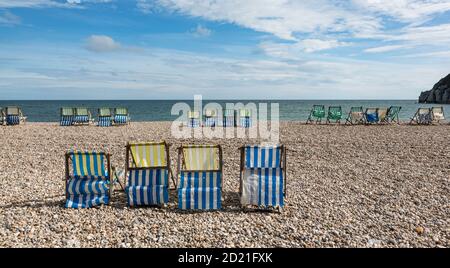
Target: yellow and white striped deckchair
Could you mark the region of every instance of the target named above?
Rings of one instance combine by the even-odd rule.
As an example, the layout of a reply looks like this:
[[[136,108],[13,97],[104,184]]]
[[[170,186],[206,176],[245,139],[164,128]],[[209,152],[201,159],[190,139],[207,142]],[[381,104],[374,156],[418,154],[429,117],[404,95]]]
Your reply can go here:
[[[219,164],[220,159],[219,158],[219,151],[220,147],[213,145],[190,145],[181,147],[183,155],[183,169],[191,171],[202,171],[219,170],[220,165]]]
[[[127,161],[126,165],[128,178],[128,182],[125,190],[126,192],[129,206],[150,205],[162,205],[168,203],[169,174],[176,188],[176,182],[174,181],[170,165],[169,150],[169,145],[164,141],[161,142],[131,142],[127,144],[127,150],[126,154]]]
[[[222,150],[220,145],[186,145],[180,147],[178,153],[178,177],[180,181],[180,186],[178,189],[178,205],[179,209],[186,210],[192,209],[197,210],[202,210],[221,209],[222,185]]]

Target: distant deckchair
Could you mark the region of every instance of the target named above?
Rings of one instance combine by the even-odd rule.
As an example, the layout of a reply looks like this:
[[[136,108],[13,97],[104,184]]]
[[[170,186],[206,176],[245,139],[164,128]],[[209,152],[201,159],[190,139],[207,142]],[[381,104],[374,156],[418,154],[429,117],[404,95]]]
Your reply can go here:
[[[74,124],[80,124],[78,125],[86,124],[90,124],[92,120],[91,118],[91,114],[88,108],[80,107],[78,107],[74,109],[75,113],[74,120]]]
[[[5,121],[5,117],[3,108],[1,106],[0,109],[0,125],[3,125]]]
[[[223,117],[222,121],[223,119],[222,126],[225,127],[234,127],[236,126],[235,117],[235,110],[230,110],[230,109],[228,110],[224,110]]]
[[[359,106],[361,107],[352,107],[351,106],[350,111],[346,120],[346,124],[348,123],[353,125],[356,124],[363,124],[365,121],[365,119],[363,107]]]
[[[381,123],[388,123],[388,119],[387,117],[389,108],[381,107],[383,108],[378,108],[377,110],[378,118],[378,122]]]
[[[169,175],[176,186],[170,164],[169,145],[164,141],[161,142],[131,142],[127,144],[126,155],[126,163],[127,185],[125,189],[129,206],[154,205],[162,205],[168,203]]]
[[[64,107],[63,106],[60,110],[60,126],[69,126],[73,125],[74,121],[75,113],[74,108]]]
[[[112,189],[112,182],[110,174],[111,174],[110,155],[103,152],[85,151],[72,151],[65,154],[66,175],[65,178],[66,199],[65,208],[88,208],[100,205],[101,204],[108,204],[110,200]]]
[[[25,123],[27,118],[27,117],[24,116],[20,107],[15,106],[5,107],[5,114],[6,120],[5,118],[6,124],[7,125],[18,125],[21,123]]]
[[[326,121],[327,124],[333,121],[340,124],[340,122],[342,118],[342,110],[341,106],[330,106],[328,109],[328,113]]]
[[[399,114],[402,107],[398,106],[391,106],[388,110],[387,115],[385,121],[387,123],[392,123],[396,122],[398,124],[400,123],[399,118]]]
[[[365,117],[367,125],[368,124],[375,124],[379,122],[378,112],[378,108],[367,108],[365,112]]]
[[[432,118],[433,122],[438,123],[439,123],[444,120],[445,120],[444,112],[444,108],[441,106],[439,107],[432,107],[431,110],[432,114]]]
[[[189,111],[188,114],[188,119],[187,126],[193,128],[200,127],[201,125],[200,115],[198,111]]]
[[[432,112],[431,108],[418,108],[418,109],[414,115],[411,119],[410,124],[416,123],[417,124],[423,124],[421,125],[431,124],[432,122]]]
[[[325,110],[325,106],[323,105],[313,105],[313,107],[308,118],[306,123],[312,123],[315,119],[315,123],[320,123],[322,119],[324,119],[326,115]]]
[[[240,182],[240,201],[242,206],[253,205],[266,208],[271,207],[278,207],[280,208],[284,206],[284,198],[286,194],[286,151],[284,145],[264,146],[249,146],[241,147]]]
[[[250,109],[240,109],[239,112],[239,122],[241,127],[246,128],[250,128],[252,125],[252,120],[251,116],[252,114]]]
[[[222,183],[222,171],[223,167],[222,156],[222,149],[220,145],[185,145],[178,148],[178,177],[180,181],[178,191],[178,208],[184,210],[210,210],[221,209]]]
[[[98,126],[103,127],[107,127],[112,126],[113,119],[112,116],[111,109],[109,108],[99,108],[98,111]]]
[[[213,109],[206,109],[205,112],[205,120],[204,125],[207,127],[214,127],[218,126],[218,117],[217,110]]]
[[[129,124],[130,120],[130,116],[127,108],[122,107],[118,107],[114,109],[114,124],[117,125],[124,125]]]

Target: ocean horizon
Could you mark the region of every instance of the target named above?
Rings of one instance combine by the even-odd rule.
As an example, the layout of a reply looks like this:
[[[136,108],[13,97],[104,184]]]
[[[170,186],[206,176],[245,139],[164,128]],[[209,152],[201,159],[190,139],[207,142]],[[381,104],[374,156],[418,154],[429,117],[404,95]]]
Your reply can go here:
[[[25,116],[27,116],[29,122],[58,122],[59,120],[61,107],[85,107],[89,108],[92,114],[93,118],[97,118],[97,109],[103,107],[128,107],[132,121],[171,121],[176,119],[178,115],[171,115],[172,106],[176,103],[180,102],[184,102],[193,107],[193,100],[184,100],[180,99],[178,100],[0,100],[0,107],[13,106],[20,106]],[[343,107],[344,119],[352,106],[362,106],[363,108],[378,107],[402,106],[399,117],[402,121],[408,120],[412,117],[419,107],[443,106],[446,114],[450,109],[450,105],[446,104],[424,104],[420,103],[416,100],[283,100],[279,99],[265,100],[251,100],[247,99],[235,100],[203,100],[203,106],[211,102],[219,103],[223,108],[228,103],[239,103],[247,104],[252,102],[258,105],[261,103],[267,103],[270,117],[270,103],[279,103],[280,121],[306,121],[313,105],[318,104],[325,105],[327,109],[330,106],[339,106]]]

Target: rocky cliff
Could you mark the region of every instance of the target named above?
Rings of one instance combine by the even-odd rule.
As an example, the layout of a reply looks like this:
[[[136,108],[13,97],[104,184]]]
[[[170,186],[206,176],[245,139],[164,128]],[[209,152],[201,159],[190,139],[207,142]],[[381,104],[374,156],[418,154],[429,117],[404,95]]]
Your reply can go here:
[[[440,81],[434,85],[432,89],[427,91],[421,92],[420,96],[419,97],[419,103],[433,103],[450,104],[450,74],[443,78]]]

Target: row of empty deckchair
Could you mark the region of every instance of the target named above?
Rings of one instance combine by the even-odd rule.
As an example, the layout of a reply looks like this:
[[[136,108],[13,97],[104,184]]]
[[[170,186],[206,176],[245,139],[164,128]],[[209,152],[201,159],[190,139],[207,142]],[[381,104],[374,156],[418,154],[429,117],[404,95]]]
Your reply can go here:
[[[347,124],[364,124],[387,123],[391,123],[395,122],[399,123],[399,113],[402,107],[398,106],[392,106],[388,108],[366,108],[365,110],[361,107],[351,107],[345,122]],[[345,120],[341,106],[330,106],[327,114],[324,105],[314,105],[311,111],[306,123],[320,123],[324,120],[326,120],[326,123],[341,123],[341,120]]]
[[[126,194],[127,202],[130,207],[155,205],[162,206],[169,202],[169,178],[178,194],[178,208],[182,210],[217,210],[222,208],[223,165],[222,150],[221,145],[183,145],[178,148],[178,162],[176,180],[172,171],[169,153],[169,145],[164,142],[148,142],[128,143],[126,147],[126,157],[125,170],[120,172],[111,166],[110,154],[102,152],[82,151],[71,151],[66,153],[66,199],[65,208],[88,208],[103,204],[109,204],[114,185],[119,184]],[[263,146],[241,146],[240,179],[240,202],[243,207],[276,208],[281,209],[284,205],[284,199],[286,192],[286,150],[283,145]],[[122,173],[126,178],[121,178]]]
[[[250,109],[228,110],[228,109],[223,111],[222,117],[220,117],[217,110],[213,109],[206,109],[202,119],[198,111],[190,111],[188,114],[188,119],[187,126],[194,128],[203,126],[206,127],[234,127],[238,126],[248,128],[252,126],[252,113]]]
[[[94,122],[91,113],[88,108],[82,107],[71,108],[69,107],[62,107],[61,110],[60,125],[63,126],[84,125],[88,125]],[[98,111],[98,120],[97,125],[99,126],[106,127],[114,125],[124,125],[129,123],[130,119],[127,108],[99,108]]]
[[[16,106],[10,106],[2,109],[0,106],[0,125],[5,125],[3,124],[10,125],[18,125],[22,123],[25,123],[27,118],[23,115],[21,108]]]

